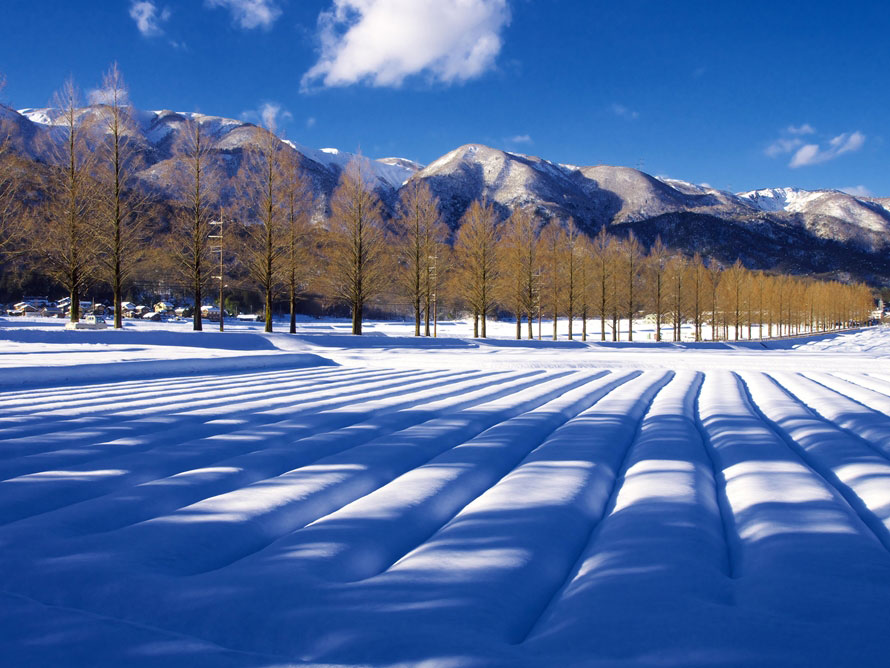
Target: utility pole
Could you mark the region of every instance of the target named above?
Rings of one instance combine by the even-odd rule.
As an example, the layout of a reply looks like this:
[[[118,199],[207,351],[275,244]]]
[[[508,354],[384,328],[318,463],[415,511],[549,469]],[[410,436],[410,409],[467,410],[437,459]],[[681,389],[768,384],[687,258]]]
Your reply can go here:
[[[438,288],[437,265],[437,255],[432,255],[427,257],[433,262],[429,269],[431,276],[430,282],[433,290],[432,294],[433,306],[433,334],[434,338],[437,338],[437,296]]]
[[[209,225],[218,226],[218,233],[214,235],[209,235],[209,239],[213,239],[217,240],[216,245],[211,245],[211,253],[215,252],[219,254],[218,276],[214,276],[219,279],[219,331],[223,333],[224,329],[224,274],[223,270],[224,264],[223,228],[224,226],[222,216],[220,216],[220,220],[214,221],[210,221]]]

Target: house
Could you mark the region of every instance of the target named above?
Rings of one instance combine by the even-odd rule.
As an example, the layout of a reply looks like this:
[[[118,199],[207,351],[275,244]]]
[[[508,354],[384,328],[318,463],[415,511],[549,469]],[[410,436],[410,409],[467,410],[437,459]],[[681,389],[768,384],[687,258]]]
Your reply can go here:
[[[154,311],[163,314],[175,311],[175,307],[171,302],[161,301],[153,305]]]
[[[13,308],[7,310],[7,315],[17,316],[30,315],[38,312],[39,310],[37,306],[30,302],[20,302],[13,305]]]
[[[218,322],[220,318],[220,313],[219,309],[213,306],[205,305],[201,307],[201,312],[202,318],[206,319],[212,322]]]
[[[105,305],[100,303],[96,303],[82,310],[83,315],[96,315],[101,316],[105,315],[108,309]]]

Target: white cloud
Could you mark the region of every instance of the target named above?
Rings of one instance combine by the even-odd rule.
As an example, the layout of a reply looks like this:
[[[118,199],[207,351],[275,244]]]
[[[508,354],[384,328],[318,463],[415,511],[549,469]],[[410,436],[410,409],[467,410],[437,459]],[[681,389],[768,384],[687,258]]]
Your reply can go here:
[[[143,36],[148,37],[153,37],[162,35],[164,31],[160,25],[170,19],[170,10],[166,8],[159,12],[157,7],[152,0],[133,0],[130,6],[129,15],[136,23],[138,29]]]
[[[508,141],[515,144],[532,144],[533,142],[531,136],[527,134],[517,135],[509,138]]]
[[[264,126],[268,128],[278,127],[279,121],[284,121],[292,119],[292,115],[288,110],[283,110],[281,105],[277,103],[268,102],[261,105],[259,112]]]
[[[306,119],[306,127],[309,129],[313,128],[316,124],[318,120],[314,117],[310,117]]]
[[[97,88],[90,90],[87,94],[87,98],[90,105],[112,104],[114,101],[114,91],[110,89]],[[117,90],[118,100],[118,105],[123,106],[130,105],[126,90]]]
[[[827,147],[823,149],[817,144],[807,144],[800,147],[793,156],[788,166],[794,168],[818,164],[832,160],[844,154],[857,151],[864,145],[866,137],[858,131],[850,133],[843,133],[831,139]]]
[[[292,120],[293,117],[291,113],[282,107],[282,105],[276,102],[263,102],[258,109],[246,110],[240,114],[240,118],[245,121],[260,124],[268,129],[274,130],[280,127],[284,121]]]
[[[639,117],[639,113],[628,108],[621,104],[613,103],[610,108],[611,112],[617,116],[631,120],[635,120]]]
[[[799,126],[790,125],[786,130],[787,133],[794,135],[806,135],[813,134],[817,131],[809,124],[805,123]]]
[[[270,28],[280,16],[282,12],[276,0],[205,0],[206,6],[213,8],[223,7],[229,10],[234,21],[243,29],[253,29],[259,27],[266,29]]]
[[[863,185],[858,185],[854,186],[843,187],[839,189],[842,192],[852,195],[856,197],[873,197],[875,194]]]
[[[449,84],[468,80],[479,76],[492,67],[502,45],[501,32],[511,19],[506,0],[334,0],[331,9],[320,14],[318,19],[321,50],[319,61],[303,76],[302,85],[305,90],[317,84],[328,87],[345,86],[361,82],[380,87],[399,87],[408,76],[426,73],[433,80]]]
[[[803,140],[796,137],[794,138],[779,138],[769,145],[765,150],[765,154],[770,157],[775,157],[792,152],[803,144]]]

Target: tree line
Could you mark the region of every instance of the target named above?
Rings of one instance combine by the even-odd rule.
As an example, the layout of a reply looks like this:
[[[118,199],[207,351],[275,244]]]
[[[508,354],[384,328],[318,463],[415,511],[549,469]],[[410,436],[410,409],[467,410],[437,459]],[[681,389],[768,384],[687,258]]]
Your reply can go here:
[[[472,315],[474,336],[486,338],[488,320],[508,312],[515,321],[516,337],[542,335],[542,320],[548,319],[555,340],[559,318],[567,319],[569,339],[621,340],[623,322],[627,325],[626,340],[633,341],[635,320],[650,318],[658,341],[667,327],[671,340],[680,341],[682,325],[691,326],[693,339],[730,339],[775,337],[832,329],[867,320],[874,301],[868,286],[745,269],[740,261],[726,268],[697,254],[690,257],[667,248],[658,238],[648,250],[630,233],[619,237],[603,228],[591,239],[571,219],[543,221],[528,209],[516,208],[504,221],[489,202],[472,202],[454,233],[443,221],[437,199],[421,179],[408,180],[390,217],[374,189],[375,179],[360,156],[344,169],[322,217],[297,155],[279,139],[275,127],[259,128],[232,181],[214,140],[196,119],[186,118],[164,175],[173,186],[174,201],[154,202],[136,179],[144,165],[128,91],[117,65],[112,66],[103,79],[98,98],[86,114],[76,86],[69,80],[56,95],[51,159],[38,171],[14,151],[11,133],[0,133],[0,250],[24,259],[64,288],[71,298],[70,319],[78,320],[80,295],[93,283],[109,286],[114,300],[114,327],[121,327],[121,304],[126,284],[148,265],[189,285],[193,305],[193,329],[203,328],[201,310],[212,280],[219,280],[219,262],[232,285],[250,286],[263,296],[266,331],[272,331],[273,302],[288,301],[291,333],[296,331],[297,300],[310,293],[351,309],[353,334],[361,334],[365,307],[386,296],[411,306],[415,335],[430,336],[439,308]],[[587,332],[590,319],[599,324],[596,332]]]

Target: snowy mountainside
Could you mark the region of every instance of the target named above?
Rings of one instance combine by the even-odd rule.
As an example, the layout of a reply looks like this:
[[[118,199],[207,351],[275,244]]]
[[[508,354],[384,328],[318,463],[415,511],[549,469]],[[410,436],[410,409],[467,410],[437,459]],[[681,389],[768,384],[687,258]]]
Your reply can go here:
[[[131,113],[138,132],[131,140],[138,147],[146,165],[146,180],[156,187],[164,188],[163,175],[170,172],[160,163],[173,157],[173,149],[187,121],[191,120],[199,124],[203,132],[214,141],[214,148],[219,151],[237,153],[257,144],[262,134],[261,128],[249,122],[194,112],[177,112],[169,110],[146,111],[133,109]],[[20,127],[19,134],[24,134],[23,128],[27,128],[30,140],[25,151],[31,158],[50,160],[53,144],[52,129],[62,123],[60,110],[51,108],[33,109],[28,108],[17,113],[9,110]],[[356,155],[335,149],[312,149],[290,141],[283,142],[302,156],[303,168],[312,174],[314,186],[329,194],[343,169]],[[397,189],[421,166],[412,161],[400,158],[388,158],[379,161],[368,158],[366,165],[376,181],[376,187],[389,191]],[[103,110],[102,106],[91,106],[80,109],[80,117],[88,121],[101,122]]]
[[[770,189],[737,194],[664,177],[658,178],[632,168],[606,165],[586,166],[560,165],[540,158],[502,151],[477,144],[468,144],[448,153],[416,173],[415,178],[425,179],[443,202],[446,216],[453,226],[472,199],[483,197],[505,210],[518,206],[530,206],[547,219],[572,217],[589,229],[617,223],[633,223],[668,214],[693,212],[730,220],[765,219],[783,225],[796,223],[805,226],[818,216],[827,235],[837,232],[849,238],[853,232],[860,231],[870,246],[879,247],[884,241],[870,236],[872,232],[883,234],[890,231],[890,218],[886,204],[836,191],[807,191],[791,188]],[[825,219],[835,219],[837,224],[825,226]]]

